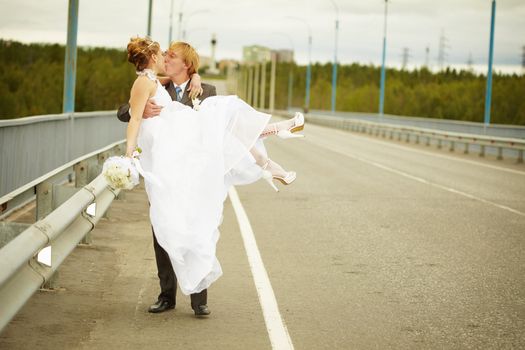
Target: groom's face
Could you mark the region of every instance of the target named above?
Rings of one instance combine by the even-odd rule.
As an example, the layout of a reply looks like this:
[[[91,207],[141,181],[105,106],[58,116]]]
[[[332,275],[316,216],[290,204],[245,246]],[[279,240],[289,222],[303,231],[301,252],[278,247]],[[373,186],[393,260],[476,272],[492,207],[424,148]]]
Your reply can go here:
[[[188,74],[188,67],[185,63],[182,56],[180,51],[176,50],[168,50],[165,56],[165,61],[164,59],[166,75],[171,77],[176,76],[183,74]]]

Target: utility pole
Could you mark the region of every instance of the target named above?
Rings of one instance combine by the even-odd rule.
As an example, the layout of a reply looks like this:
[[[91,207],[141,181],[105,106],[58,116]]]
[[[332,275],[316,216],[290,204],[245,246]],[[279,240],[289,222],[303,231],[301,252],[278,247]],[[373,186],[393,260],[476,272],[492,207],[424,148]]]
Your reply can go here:
[[[446,51],[449,47],[450,48],[448,44],[448,40],[445,35],[443,30],[442,29],[439,41],[438,56],[438,65],[440,70],[444,70],[443,69],[445,65],[447,56],[448,56]]]
[[[429,64],[429,57],[430,49],[428,45],[425,49],[425,67],[428,69],[430,69]]]
[[[522,70],[525,75],[525,44],[522,48]]]
[[[473,66],[474,61],[473,60],[472,54],[470,51],[469,54],[467,62],[468,71],[472,73],[474,71]]]
[[[402,70],[408,69],[407,68],[407,67],[409,60],[410,55],[409,52],[409,48],[405,47],[403,48],[402,59]]]

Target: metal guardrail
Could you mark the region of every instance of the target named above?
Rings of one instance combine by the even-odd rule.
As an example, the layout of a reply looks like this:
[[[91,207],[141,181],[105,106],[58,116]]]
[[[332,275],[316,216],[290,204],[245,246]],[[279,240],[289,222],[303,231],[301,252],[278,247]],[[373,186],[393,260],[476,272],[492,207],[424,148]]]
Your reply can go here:
[[[0,197],[49,172],[79,157],[122,139],[125,134],[126,124],[119,121],[116,117],[116,111],[99,111],[76,113],[38,116],[6,120],[0,120]]]
[[[0,249],[0,262],[2,266],[0,270],[0,330],[2,330],[23,306],[35,291],[50,282],[57,269],[79,242],[89,243],[90,239],[86,238],[120,192],[109,187],[100,172],[102,163],[109,156],[122,153],[124,149],[124,141],[119,141],[95,152],[79,158],[14,191],[0,199],[0,204],[10,207],[9,203],[16,203],[19,207],[21,201],[25,199],[28,192],[36,193],[36,214],[38,221],[31,225],[27,224],[23,231],[17,234]],[[37,256],[40,251],[49,246],[51,247],[51,266],[47,266],[37,261]],[[63,184],[64,180],[74,173],[76,188]],[[15,230],[21,227],[16,223],[4,222],[4,229],[16,224]],[[87,214],[87,208],[95,203],[95,213]]]
[[[492,123],[487,125],[481,122],[475,122],[449,119],[427,118],[421,117],[392,115],[388,114],[380,115],[376,113],[352,112],[344,112],[338,111],[333,114],[329,111],[324,110],[310,110],[309,115],[315,115],[324,116],[328,115],[332,116],[369,121],[379,123],[393,124],[401,126],[414,127],[461,133],[481,135],[506,138],[512,138],[525,139],[525,126],[521,125],[496,124]],[[294,108],[289,111],[301,111],[300,109]]]
[[[458,144],[462,144],[464,153],[470,153],[472,146],[477,146],[480,156],[485,156],[488,148],[496,149],[497,159],[503,159],[503,150],[513,150],[518,163],[523,163],[525,146],[525,139],[505,138],[500,137],[443,131],[432,129],[366,121],[335,116],[321,115],[313,115],[309,114],[305,116],[307,122],[315,124],[327,126],[349,131],[360,132],[392,139],[396,137],[400,141],[404,139],[407,143],[413,140],[417,145],[423,141],[429,146],[433,143],[440,149],[447,146],[450,151],[454,151]],[[276,114],[286,115],[286,112],[280,111]]]

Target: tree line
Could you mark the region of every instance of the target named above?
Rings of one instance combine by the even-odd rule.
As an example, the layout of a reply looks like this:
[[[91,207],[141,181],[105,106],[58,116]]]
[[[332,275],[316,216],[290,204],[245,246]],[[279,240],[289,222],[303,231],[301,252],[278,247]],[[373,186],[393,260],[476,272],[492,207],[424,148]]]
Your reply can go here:
[[[448,68],[436,74],[423,67],[413,71],[390,69],[386,71],[385,113],[398,115],[482,122],[484,113],[486,78],[482,75]],[[0,39],[0,118],[5,119],[62,112],[65,47],[57,44],[26,44]],[[102,48],[87,48],[80,47],[78,51],[75,111],[114,110],[123,102],[129,100],[129,90],[136,76],[132,65],[127,62],[125,50]],[[353,64],[338,66],[337,110],[343,111],[378,113],[380,68],[370,65]],[[525,125],[525,76],[494,74],[493,87],[491,123]],[[288,103],[288,88],[289,70],[293,71],[292,107],[304,107],[306,67],[293,64],[279,63],[277,69],[275,107],[281,109],[286,108]],[[315,63],[312,68],[310,109],[331,109],[331,63]],[[268,67],[267,78],[270,72]]]

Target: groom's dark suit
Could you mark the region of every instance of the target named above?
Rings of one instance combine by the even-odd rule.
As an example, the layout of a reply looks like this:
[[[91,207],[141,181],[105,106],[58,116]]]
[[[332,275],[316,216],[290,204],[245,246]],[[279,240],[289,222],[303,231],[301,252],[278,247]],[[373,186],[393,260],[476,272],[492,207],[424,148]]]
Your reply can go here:
[[[159,300],[166,300],[171,305],[175,305],[175,301],[177,286],[177,279],[173,269],[167,252],[159,245],[153,232],[154,247],[158,271],[158,275],[160,282],[161,292],[159,296]],[[207,304],[207,288],[199,293],[191,294],[191,307],[195,310],[198,306]],[[129,109],[129,103],[120,106],[117,115],[118,119],[124,122],[129,122],[130,118]],[[201,101],[208,97],[216,95],[216,89],[213,85],[202,83],[203,94],[198,97]],[[189,86],[188,82],[180,102],[188,106],[193,107],[192,101],[187,90]],[[177,100],[174,84],[171,82],[165,86],[173,101]]]

